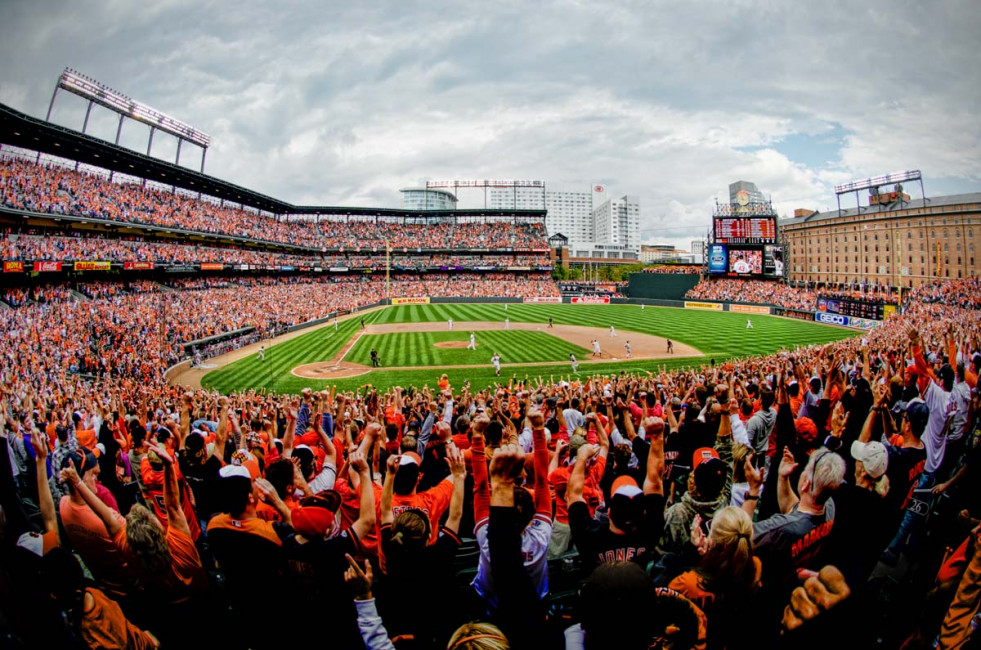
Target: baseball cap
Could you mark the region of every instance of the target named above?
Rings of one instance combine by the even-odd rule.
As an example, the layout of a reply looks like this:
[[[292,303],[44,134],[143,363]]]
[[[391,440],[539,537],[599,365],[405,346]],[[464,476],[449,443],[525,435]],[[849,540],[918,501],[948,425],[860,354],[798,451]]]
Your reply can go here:
[[[623,475],[614,480],[611,489],[611,495],[632,498],[641,494],[642,492],[633,478],[627,475]]]
[[[17,546],[33,553],[38,556],[42,556],[54,548],[58,546],[58,537],[54,532],[42,533],[32,531],[23,533],[18,539],[16,543]]]
[[[852,443],[851,450],[851,454],[854,459],[863,463],[865,471],[873,478],[878,479],[886,472],[888,463],[888,456],[885,448],[882,443],[875,441],[865,443],[856,440]]]
[[[97,461],[96,456],[84,449],[84,447],[70,453],[62,460],[61,467],[66,469],[70,465],[73,467],[80,478],[84,478],[84,474],[97,466]]]
[[[258,461],[252,453],[244,449],[238,449],[231,455],[231,464],[234,466],[241,466],[246,468],[250,475],[251,480],[254,480],[260,476],[260,470]]]
[[[922,435],[929,420],[930,414],[929,407],[922,399],[917,397],[908,402],[906,408],[906,416],[915,434]]]
[[[948,383],[952,383],[955,378],[955,374],[953,368],[949,364],[945,364],[940,368],[939,376],[943,382]]]
[[[720,459],[718,452],[713,447],[703,447],[696,450],[693,457],[692,466],[693,470],[698,467],[701,463],[710,459]]]
[[[226,465],[220,468],[219,473],[220,478],[227,478],[240,477],[248,479],[249,481],[253,480],[251,474],[247,468],[240,465]]]
[[[329,534],[334,526],[336,518],[335,513],[341,502],[339,494],[332,490],[326,490],[316,495],[303,499],[299,507],[293,510],[291,518],[295,530],[306,537],[319,537]]]
[[[400,458],[400,466],[404,466],[406,465],[413,464],[417,466],[421,465],[421,458],[417,453],[413,452],[407,452],[402,454]]]

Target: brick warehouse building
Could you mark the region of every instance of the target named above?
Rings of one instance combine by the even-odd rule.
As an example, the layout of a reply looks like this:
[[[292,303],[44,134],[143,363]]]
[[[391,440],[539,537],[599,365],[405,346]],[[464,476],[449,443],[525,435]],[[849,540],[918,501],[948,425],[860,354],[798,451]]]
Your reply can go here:
[[[846,283],[910,288],[919,286],[939,278],[959,278],[981,275],[981,192],[910,200],[907,196],[862,207],[822,212],[797,210],[793,219],[780,220],[779,227],[786,250],[789,282]]]

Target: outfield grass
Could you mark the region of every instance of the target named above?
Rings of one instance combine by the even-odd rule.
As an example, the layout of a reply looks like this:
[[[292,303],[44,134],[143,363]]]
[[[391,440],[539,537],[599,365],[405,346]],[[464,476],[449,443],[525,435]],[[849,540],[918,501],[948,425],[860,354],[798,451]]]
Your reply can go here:
[[[567,360],[570,353],[584,357],[589,353],[586,349],[545,333],[532,331],[479,331],[475,333],[477,349],[435,347],[435,343],[450,342],[469,343],[469,331],[459,330],[442,332],[412,332],[363,335],[347,354],[343,360],[371,366],[370,349],[376,348],[382,366],[392,367],[411,366],[437,367],[482,364],[489,364],[491,356],[496,352],[501,355],[503,364],[529,363]]]
[[[608,328],[612,324],[621,332],[635,331],[664,337],[690,345],[702,351],[705,356],[653,361],[625,361],[580,365],[580,372],[605,373],[697,366],[712,359],[720,363],[725,360],[824,343],[857,335],[861,332],[809,322],[766,316],[751,315],[754,329],[746,329],[746,314],[649,307],[643,310],[633,305],[555,305],[511,304],[506,312],[500,304],[397,305],[368,314],[364,317],[368,323],[439,322],[453,318],[457,327],[463,328],[466,321],[503,321],[506,316],[513,322],[546,322],[550,315],[555,323]],[[359,329],[359,318],[354,318],[343,323],[335,336],[333,326],[317,330],[267,349],[264,364],[253,355],[205,375],[202,384],[223,392],[262,387],[273,391],[295,393],[307,385],[319,389],[331,382],[344,391],[370,383],[377,386],[434,384],[440,373],[447,372],[454,387],[467,380],[479,388],[498,382],[488,361],[493,351],[486,348],[477,363],[487,363],[486,368],[454,368],[448,365],[435,364],[426,369],[410,371],[387,371],[383,368],[362,376],[330,382],[296,377],[289,372],[298,365],[330,360]],[[517,376],[544,377],[567,375],[571,367],[530,364],[516,369]],[[365,348],[364,365],[371,365],[366,353],[370,348]],[[382,355],[382,363],[393,365]],[[401,365],[423,365],[409,361]],[[491,332],[483,331],[477,337],[485,336]]]

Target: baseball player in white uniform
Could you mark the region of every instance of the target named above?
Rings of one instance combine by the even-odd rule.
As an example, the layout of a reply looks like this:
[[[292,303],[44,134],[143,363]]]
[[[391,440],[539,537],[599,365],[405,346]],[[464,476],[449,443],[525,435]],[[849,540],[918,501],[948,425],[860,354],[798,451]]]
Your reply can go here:
[[[466,349],[474,350],[476,349],[475,340],[475,334],[471,331],[470,336],[469,344]]]
[[[593,350],[592,354],[595,356],[601,356],[601,350],[600,345],[598,339],[592,341],[593,346]]]
[[[501,366],[500,368],[501,359],[500,354],[496,353],[491,357],[491,362],[495,370],[495,375],[500,377]]]

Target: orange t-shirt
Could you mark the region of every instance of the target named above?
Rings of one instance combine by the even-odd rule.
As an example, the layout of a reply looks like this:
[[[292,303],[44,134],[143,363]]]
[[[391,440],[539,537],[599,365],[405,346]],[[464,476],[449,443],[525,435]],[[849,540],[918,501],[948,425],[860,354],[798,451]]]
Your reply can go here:
[[[179,603],[191,596],[190,592],[207,589],[208,583],[198,552],[190,535],[171,526],[167,526],[166,538],[172,557],[170,572],[165,575],[142,575],[144,585],[154,590],[165,590],[171,597],[170,603]],[[126,538],[125,529],[122,529],[113,540],[114,544],[127,555],[130,553]],[[134,563],[130,565],[137,568],[138,564]]]
[[[159,647],[148,634],[130,622],[116,602],[110,599],[98,589],[87,587],[84,613],[81,623],[81,635],[89,648],[118,649],[122,650],[133,649],[138,650],[151,649]]]
[[[88,449],[93,450],[98,442],[95,430],[76,429],[75,434],[79,445]]]
[[[424,512],[429,518],[432,532],[429,544],[435,543],[438,536],[441,518],[448,507],[453,493],[453,482],[452,477],[448,477],[427,491],[406,495],[393,494],[392,511],[395,517],[407,510],[415,508]]]
[[[109,535],[101,518],[86,504],[75,504],[69,496],[63,496],[59,504],[59,509],[63,525],[70,541],[97,581],[114,593],[129,593],[136,584],[125,557]],[[112,514],[125,529],[125,519],[113,509]]]

